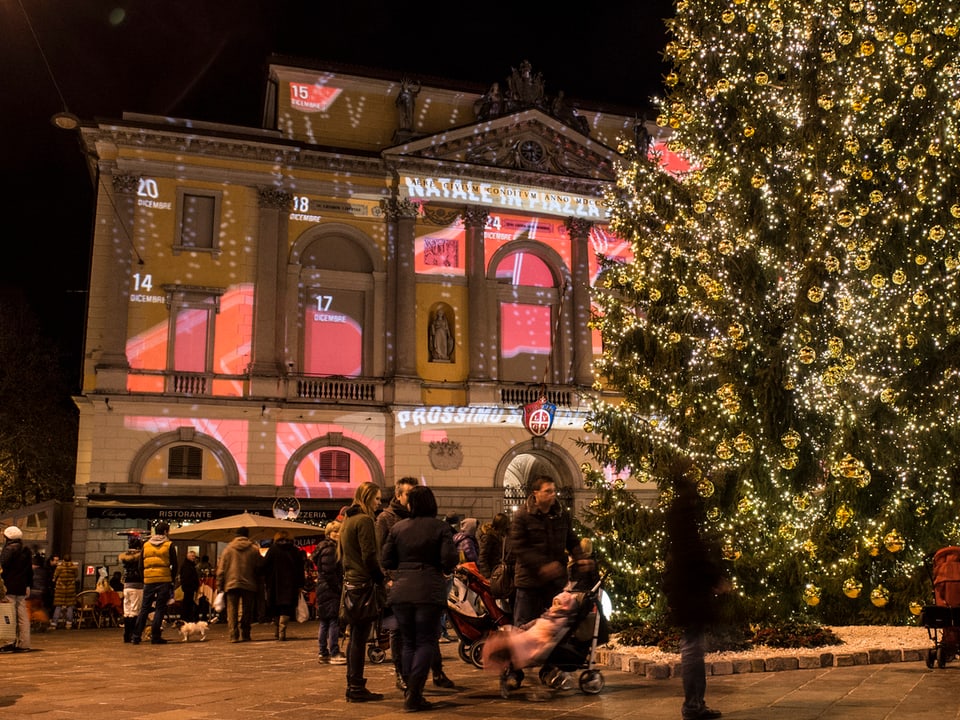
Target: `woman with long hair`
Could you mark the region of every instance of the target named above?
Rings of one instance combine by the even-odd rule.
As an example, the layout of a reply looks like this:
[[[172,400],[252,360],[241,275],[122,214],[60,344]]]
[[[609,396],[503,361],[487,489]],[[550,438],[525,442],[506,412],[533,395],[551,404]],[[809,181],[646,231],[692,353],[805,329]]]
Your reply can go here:
[[[379,560],[379,548],[375,524],[375,515],[381,504],[382,497],[380,487],[372,482],[364,482],[356,490],[352,504],[346,509],[340,530],[339,547],[344,586],[382,586],[385,578]],[[347,665],[347,678],[346,701],[351,702],[381,701],[384,695],[367,690],[364,670],[366,647],[374,621],[374,619],[349,623],[349,638],[346,649]]]

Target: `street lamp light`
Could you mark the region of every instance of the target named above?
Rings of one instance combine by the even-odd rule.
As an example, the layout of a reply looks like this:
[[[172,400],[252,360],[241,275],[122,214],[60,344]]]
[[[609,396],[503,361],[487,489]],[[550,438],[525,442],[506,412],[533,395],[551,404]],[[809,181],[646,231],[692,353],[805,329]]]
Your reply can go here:
[[[51,123],[58,128],[65,130],[74,130],[78,128],[80,124],[80,119],[75,115],[66,111],[57,113],[51,117]]]

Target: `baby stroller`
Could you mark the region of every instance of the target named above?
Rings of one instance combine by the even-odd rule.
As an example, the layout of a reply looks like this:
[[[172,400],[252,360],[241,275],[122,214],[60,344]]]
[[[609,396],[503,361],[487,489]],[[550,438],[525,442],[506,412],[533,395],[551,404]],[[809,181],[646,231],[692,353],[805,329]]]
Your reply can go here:
[[[935,605],[924,606],[921,613],[921,620],[935,646],[928,651],[926,662],[927,668],[933,668],[935,662],[940,669],[948,662],[955,659],[960,648],[960,547],[949,546],[940,549],[933,555],[932,578],[934,591]]]
[[[447,600],[448,616],[459,639],[458,652],[461,659],[465,662],[483,668],[482,657],[485,637],[491,632],[512,623],[512,615],[499,606],[490,591],[489,584],[474,562],[460,564],[454,569],[452,583]]]
[[[566,674],[580,670],[579,687],[584,694],[592,695],[600,693],[605,683],[602,673],[593,666],[597,645],[607,642],[609,634],[599,601],[602,578],[586,592],[576,591],[570,585],[555,597],[551,606],[541,617],[520,629],[506,628],[487,636],[483,655],[484,667],[500,669],[500,694],[507,699],[510,691],[518,689],[524,677],[523,668],[540,665],[539,680],[550,689],[566,689]]]

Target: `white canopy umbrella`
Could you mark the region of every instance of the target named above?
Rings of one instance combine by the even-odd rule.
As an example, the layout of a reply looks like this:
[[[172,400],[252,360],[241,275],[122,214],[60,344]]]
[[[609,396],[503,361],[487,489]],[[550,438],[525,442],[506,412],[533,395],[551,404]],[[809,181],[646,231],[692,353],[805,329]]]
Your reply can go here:
[[[263,515],[257,515],[246,512],[239,514],[198,523],[170,530],[168,536],[174,540],[193,540],[213,542],[228,542],[236,536],[236,530],[242,527],[248,528],[250,540],[271,540],[277,531],[286,530],[291,537],[320,536],[325,532],[321,527]]]

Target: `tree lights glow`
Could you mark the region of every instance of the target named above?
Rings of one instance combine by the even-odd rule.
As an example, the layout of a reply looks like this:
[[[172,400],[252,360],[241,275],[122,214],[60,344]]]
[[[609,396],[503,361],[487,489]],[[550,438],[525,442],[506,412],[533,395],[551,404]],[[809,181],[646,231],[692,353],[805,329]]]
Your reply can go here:
[[[692,170],[677,178],[630,147],[611,198],[614,232],[632,242],[634,262],[607,265],[593,322],[605,341],[596,384],[622,393],[622,401],[596,403],[590,423],[603,440],[590,446],[599,466],[631,473],[629,478],[599,484],[590,519],[601,557],[616,558],[614,591],[633,598],[641,611],[663,609],[660,588],[662,521],[658,508],[639,507],[631,491],[647,480],[659,481],[674,456],[690,456],[703,474],[699,486],[748,620],[807,616],[832,623],[906,621],[931,595],[924,559],[941,546],[960,542],[956,502],[960,494],[958,395],[960,388],[960,158],[956,147],[960,106],[960,22],[956,8],[927,0],[679,0],[665,53],[672,63],[657,123],[672,130],[668,148],[689,160]]]

